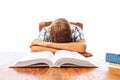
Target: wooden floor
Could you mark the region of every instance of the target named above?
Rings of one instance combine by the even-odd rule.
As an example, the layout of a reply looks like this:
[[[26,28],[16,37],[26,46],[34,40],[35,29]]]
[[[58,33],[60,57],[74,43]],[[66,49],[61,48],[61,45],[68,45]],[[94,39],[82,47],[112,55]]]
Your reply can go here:
[[[0,68],[0,80],[120,80],[120,69],[106,68],[105,69],[103,68],[104,69],[94,68],[9,68],[8,65],[1,65]]]

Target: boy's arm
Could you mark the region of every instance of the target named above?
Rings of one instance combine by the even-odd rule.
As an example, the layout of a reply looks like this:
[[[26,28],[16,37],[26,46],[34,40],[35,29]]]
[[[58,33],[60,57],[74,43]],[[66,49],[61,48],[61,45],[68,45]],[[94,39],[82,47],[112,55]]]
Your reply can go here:
[[[86,45],[84,40],[80,40],[76,42],[62,43],[52,43],[52,42],[47,45],[44,45],[47,47],[59,49],[70,50],[71,51],[75,51],[80,53],[84,53],[86,50]]]
[[[60,49],[58,49],[46,47],[39,45],[41,43],[42,44],[46,43],[45,42],[41,40],[36,39],[34,40],[33,41],[30,46],[31,50],[31,52],[35,52],[46,51],[50,51],[54,53]]]
[[[54,49],[55,51],[63,49],[65,50],[76,51],[80,53],[84,53],[86,49],[86,47],[85,40],[80,40],[76,42],[63,43],[59,43],[47,42],[40,40],[36,39],[38,40],[34,40],[31,45],[30,47],[32,48],[34,46],[40,46],[41,48],[40,49],[41,51],[46,49],[47,51],[48,47],[51,51],[52,49],[54,53]]]
[[[46,51],[50,51],[54,53],[59,50],[57,49],[51,48],[40,46],[31,46],[31,52],[35,52]]]

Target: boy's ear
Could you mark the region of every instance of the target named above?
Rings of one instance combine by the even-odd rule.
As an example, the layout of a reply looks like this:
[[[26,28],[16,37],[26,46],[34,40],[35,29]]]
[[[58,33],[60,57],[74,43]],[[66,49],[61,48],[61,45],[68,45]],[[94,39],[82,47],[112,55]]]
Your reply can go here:
[[[73,29],[71,29],[71,33],[75,32],[75,30]]]

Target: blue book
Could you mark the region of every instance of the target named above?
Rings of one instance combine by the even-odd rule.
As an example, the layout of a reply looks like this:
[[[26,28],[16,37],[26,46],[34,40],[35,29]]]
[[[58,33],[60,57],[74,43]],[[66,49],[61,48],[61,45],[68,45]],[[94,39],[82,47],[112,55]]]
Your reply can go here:
[[[120,54],[110,53],[106,53],[106,62],[108,62],[120,64]]]

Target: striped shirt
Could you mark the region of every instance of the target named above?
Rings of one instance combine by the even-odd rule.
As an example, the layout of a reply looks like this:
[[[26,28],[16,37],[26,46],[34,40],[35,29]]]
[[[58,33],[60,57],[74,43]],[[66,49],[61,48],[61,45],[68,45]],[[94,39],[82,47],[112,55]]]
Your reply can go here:
[[[79,40],[85,39],[84,38],[84,33],[83,33],[81,28],[77,26],[73,25],[70,26],[71,30],[74,30],[74,32],[72,32],[72,41],[75,42]],[[52,41],[50,39],[50,35],[48,31],[50,28],[50,26],[46,27],[45,27],[39,32],[38,39],[49,42]]]

